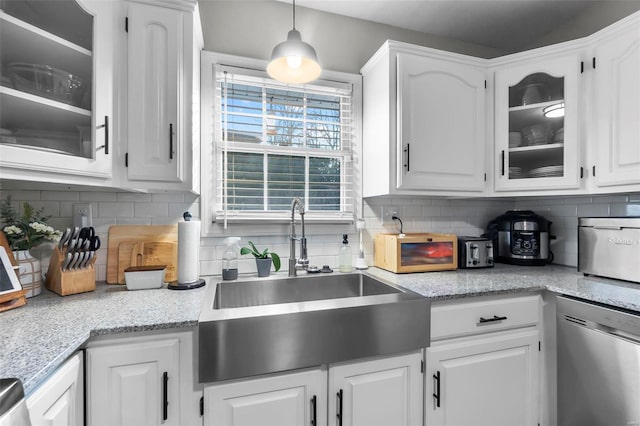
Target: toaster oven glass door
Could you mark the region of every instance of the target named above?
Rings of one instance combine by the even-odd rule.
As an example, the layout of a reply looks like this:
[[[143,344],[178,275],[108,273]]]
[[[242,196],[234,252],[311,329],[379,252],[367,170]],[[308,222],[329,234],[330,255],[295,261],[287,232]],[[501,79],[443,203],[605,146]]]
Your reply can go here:
[[[445,242],[423,242],[401,243],[401,266],[416,266],[428,264],[449,264],[453,263],[454,249],[452,242],[449,241]]]

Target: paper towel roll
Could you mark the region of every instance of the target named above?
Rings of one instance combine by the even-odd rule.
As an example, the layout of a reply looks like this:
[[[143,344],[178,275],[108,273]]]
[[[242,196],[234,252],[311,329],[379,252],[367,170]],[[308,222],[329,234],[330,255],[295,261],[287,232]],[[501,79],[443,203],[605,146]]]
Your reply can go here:
[[[199,279],[199,263],[200,235],[201,224],[200,221],[186,221],[178,223],[178,284],[191,283]]]

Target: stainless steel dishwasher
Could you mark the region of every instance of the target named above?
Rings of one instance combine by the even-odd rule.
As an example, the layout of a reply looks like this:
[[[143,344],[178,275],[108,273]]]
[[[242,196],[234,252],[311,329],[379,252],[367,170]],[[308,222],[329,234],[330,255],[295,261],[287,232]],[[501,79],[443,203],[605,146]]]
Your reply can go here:
[[[558,295],[557,302],[558,387],[558,426],[619,426],[640,425],[640,314],[582,301]]]

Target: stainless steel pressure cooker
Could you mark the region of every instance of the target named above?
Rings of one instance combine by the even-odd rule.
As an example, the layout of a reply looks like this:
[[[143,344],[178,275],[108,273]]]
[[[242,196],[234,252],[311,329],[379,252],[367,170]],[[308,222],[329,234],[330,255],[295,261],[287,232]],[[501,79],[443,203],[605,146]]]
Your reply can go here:
[[[550,249],[550,241],[553,237],[549,234],[552,222],[530,210],[510,210],[489,222],[485,236],[492,239],[497,252],[496,260],[497,262],[528,266],[537,265],[544,265],[553,261],[553,255]]]

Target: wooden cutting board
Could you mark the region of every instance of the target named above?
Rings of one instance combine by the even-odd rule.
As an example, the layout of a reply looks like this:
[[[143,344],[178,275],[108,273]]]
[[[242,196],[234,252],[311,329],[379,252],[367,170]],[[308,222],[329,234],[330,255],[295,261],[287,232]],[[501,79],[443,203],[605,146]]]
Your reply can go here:
[[[131,259],[134,248],[139,243],[136,241],[124,241],[119,244],[118,248],[117,271],[117,284],[125,284],[124,270],[129,267],[134,265],[131,264]]]
[[[177,281],[177,257],[178,247],[177,243],[171,242],[158,242],[153,241],[149,242],[143,242],[134,244],[130,258],[130,266],[141,266],[166,265],[164,280],[166,282],[172,282]]]
[[[106,279],[108,284],[124,284],[124,273],[118,271],[122,271],[129,266],[137,266],[130,264],[131,253],[126,250],[133,250],[133,244],[147,242],[169,242],[176,243],[177,248],[177,224],[172,225],[114,225],[109,228],[107,252],[107,275]],[[123,247],[123,253],[120,253],[120,244],[126,243]],[[177,254],[176,261],[172,263],[177,267]],[[129,265],[126,264],[125,258],[128,258]]]

